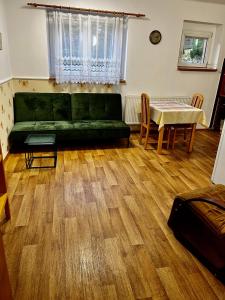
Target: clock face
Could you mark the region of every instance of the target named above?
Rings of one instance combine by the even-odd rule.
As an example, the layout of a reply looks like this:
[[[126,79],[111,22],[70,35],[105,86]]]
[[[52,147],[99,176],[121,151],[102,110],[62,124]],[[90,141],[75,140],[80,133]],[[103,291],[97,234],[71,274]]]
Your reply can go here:
[[[149,38],[150,42],[155,45],[156,44],[158,44],[161,40],[162,37],[160,32],[157,30],[155,30],[151,32]]]

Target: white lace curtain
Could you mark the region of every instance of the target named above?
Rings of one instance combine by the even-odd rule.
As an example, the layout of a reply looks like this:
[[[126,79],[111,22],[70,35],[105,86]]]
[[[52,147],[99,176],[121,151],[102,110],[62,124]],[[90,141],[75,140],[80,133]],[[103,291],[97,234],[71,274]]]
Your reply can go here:
[[[120,79],[124,79],[124,72],[126,52],[127,28],[127,18],[89,15],[67,13],[56,11],[48,11],[49,42],[50,75],[56,78],[56,83],[85,83],[118,84]]]

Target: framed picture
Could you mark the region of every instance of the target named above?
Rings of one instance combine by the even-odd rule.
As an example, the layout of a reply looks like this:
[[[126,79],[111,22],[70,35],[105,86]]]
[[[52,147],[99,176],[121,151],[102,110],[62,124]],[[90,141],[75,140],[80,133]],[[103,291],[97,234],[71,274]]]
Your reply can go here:
[[[0,31],[0,50],[3,50],[2,45],[2,33]]]

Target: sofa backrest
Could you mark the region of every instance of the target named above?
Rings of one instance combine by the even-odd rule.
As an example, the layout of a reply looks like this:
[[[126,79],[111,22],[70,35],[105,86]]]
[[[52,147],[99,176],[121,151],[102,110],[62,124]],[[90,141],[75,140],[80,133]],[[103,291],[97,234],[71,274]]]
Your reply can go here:
[[[14,97],[14,116],[15,122],[30,121],[51,121],[84,120],[122,120],[122,111],[121,96],[120,94],[104,93],[75,93],[71,95],[66,93],[43,93],[17,92]]]
[[[71,98],[72,120],[122,120],[122,111],[121,96],[120,94],[102,93],[75,93],[71,95]]]
[[[70,94],[64,93],[28,93],[21,92],[15,93],[14,100],[14,116],[15,122],[28,121],[52,121],[71,120],[71,99]]]

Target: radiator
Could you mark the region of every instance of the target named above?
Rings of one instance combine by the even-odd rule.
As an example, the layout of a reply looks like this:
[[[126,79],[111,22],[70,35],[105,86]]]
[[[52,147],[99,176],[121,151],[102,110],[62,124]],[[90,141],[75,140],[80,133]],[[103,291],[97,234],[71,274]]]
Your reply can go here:
[[[125,103],[124,118],[126,123],[130,125],[140,124],[140,114],[137,113],[138,109],[138,106],[140,106],[141,96],[137,95],[126,95],[125,98]],[[185,96],[176,96],[166,97],[155,96],[151,97],[152,100],[169,101],[176,101],[182,103],[190,104],[191,100],[191,97]]]

